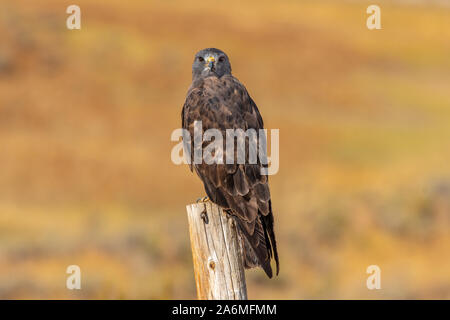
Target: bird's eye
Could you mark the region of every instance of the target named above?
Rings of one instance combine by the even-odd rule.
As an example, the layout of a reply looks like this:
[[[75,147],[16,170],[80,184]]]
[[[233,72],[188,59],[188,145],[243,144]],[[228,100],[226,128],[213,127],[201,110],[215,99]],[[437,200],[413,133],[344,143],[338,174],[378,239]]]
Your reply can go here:
[[[204,62],[204,58],[202,57],[198,57],[198,59],[200,62]]]
[[[224,56],[220,56],[222,57],[219,57],[218,61],[221,62],[225,61],[225,57]]]

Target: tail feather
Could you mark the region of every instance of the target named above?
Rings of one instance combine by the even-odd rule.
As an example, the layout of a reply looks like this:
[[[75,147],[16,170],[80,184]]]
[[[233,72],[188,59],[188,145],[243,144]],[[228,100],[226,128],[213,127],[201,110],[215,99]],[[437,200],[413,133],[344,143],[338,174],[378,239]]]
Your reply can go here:
[[[276,263],[276,270],[277,268],[276,275],[280,274],[279,273],[279,260],[277,246],[274,231],[274,220],[273,216],[272,209],[271,201],[269,199],[269,206],[270,212],[267,216],[263,216],[263,219],[265,227],[265,231],[267,232],[270,239],[271,253],[273,253],[273,256]]]
[[[250,235],[246,229],[242,224],[246,222],[241,221],[235,217],[238,227],[243,253],[244,267],[248,269],[260,266],[265,272],[269,278],[272,278],[273,274],[270,262],[273,255],[275,257],[277,269],[277,274],[278,276],[279,268],[278,255],[276,249],[276,244],[273,229],[268,229],[273,226],[273,220],[271,224],[267,224],[266,220],[267,216],[260,215],[258,221],[255,225],[255,230],[253,235]]]

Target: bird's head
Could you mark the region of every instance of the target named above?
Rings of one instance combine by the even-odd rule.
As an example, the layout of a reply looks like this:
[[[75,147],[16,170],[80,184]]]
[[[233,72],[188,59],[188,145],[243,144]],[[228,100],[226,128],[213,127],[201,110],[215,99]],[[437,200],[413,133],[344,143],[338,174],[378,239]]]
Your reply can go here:
[[[231,74],[231,66],[227,55],[222,51],[218,49],[214,48],[208,48],[200,51],[195,55],[194,61],[192,67],[192,74],[194,80],[201,78],[205,78],[211,76],[221,77],[227,74]]]

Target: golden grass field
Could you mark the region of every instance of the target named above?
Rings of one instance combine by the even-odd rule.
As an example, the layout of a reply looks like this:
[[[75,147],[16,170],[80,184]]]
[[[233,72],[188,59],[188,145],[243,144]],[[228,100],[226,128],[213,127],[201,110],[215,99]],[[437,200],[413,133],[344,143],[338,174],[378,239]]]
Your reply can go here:
[[[186,166],[175,166],[170,160],[172,130],[181,126],[180,112],[191,78],[191,62],[196,51],[205,47],[218,47],[229,54],[235,75],[245,84],[264,117],[266,128],[280,128],[280,172],[270,178],[281,264],[280,277],[269,281],[261,270],[246,271],[250,299],[351,299],[450,298],[450,8],[439,2],[377,1],[382,10],[382,30],[367,30],[366,23],[368,1],[98,1],[76,0],[82,11],[82,30],[67,30],[65,8],[74,2],[61,0],[21,1],[6,0],[0,3],[0,298],[89,299],[192,299],[196,298],[185,206],[204,194],[201,182]],[[66,268],[73,263],[82,267],[82,290],[66,290]],[[366,267],[373,264],[381,266],[381,290],[366,289]]]

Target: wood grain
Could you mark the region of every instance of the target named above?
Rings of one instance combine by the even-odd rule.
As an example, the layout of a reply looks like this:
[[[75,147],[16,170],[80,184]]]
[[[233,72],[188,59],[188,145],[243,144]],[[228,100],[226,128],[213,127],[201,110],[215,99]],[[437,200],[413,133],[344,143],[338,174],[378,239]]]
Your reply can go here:
[[[198,299],[205,300],[243,300],[247,299],[247,294],[244,269],[242,257],[242,249],[240,245],[239,237],[235,223],[231,217],[224,212],[221,208],[209,201],[208,202],[192,204],[187,206],[187,211],[196,285]],[[205,218],[202,218],[202,213],[206,214]]]

